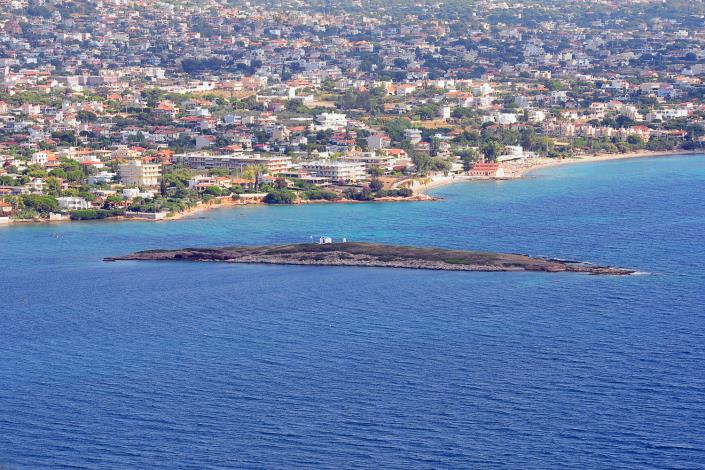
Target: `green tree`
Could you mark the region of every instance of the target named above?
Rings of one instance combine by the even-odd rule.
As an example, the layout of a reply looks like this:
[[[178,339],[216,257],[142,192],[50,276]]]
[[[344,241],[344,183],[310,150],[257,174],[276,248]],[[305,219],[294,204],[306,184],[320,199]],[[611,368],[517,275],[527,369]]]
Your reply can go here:
[[[82,171],[78,170],[73,170],[66,173],[66,180],[72,182],[79,182],[84,179],[84,175]]]
[[[369,187],[373,192],[377,192],[381,190],[383,187],[383,183],[378,179],[374,179],[370,182]]]
[[[49,173],[50,176],[53,176],[60,179],[66,179],[66,171],[62,168],[53,168]]]
[[[433,161],[431,157],[424,154],[412,154],[412,160],[416,168],[416,172],[421,175],[427,175],[433,168]]]
[[[493,139],[488,139],[482,146],[482,151],[487,161],[494,162],[501,154],[503,147],[501,143]]]
[[[59,179],[57,177],[53,176],[49,176],[45,181],[47,188],[46,186],[47,192],[48,192],[54,195],[57,195],[61,189],[61,183]]]
[[[627,138],[627,142],[632,145],[638,146],[642,146],[644,143],[643,139],[640,136],[636,135],[629,135]]]
[[[44,195],[31,194],[29,195],[23,195],[21,200],[23,206],[29,209],[32,209],[43,215],[47,215],[51,212],[55,212],[59,210],[59,204],[56,198],[52,196]]]
[[[289,190],[273,190],[267,194],[265,198],[265,202],[269,204],[292,204],[296,200],[296,196],[294,192]]]
[[[404,139],[404,131],[412,127],[411,122],[407,119],[403,118],[399,118],[388,121],[384,126],[384,129],[393,141],[400,142]]]
[[[97,116],[95,113],[88,111],[82,110],[77,113],[77,117],[80,122],[94,122],[97,120]]]
[[[217,186],[210,186],[205,189],[204,194],[205,194],[217,197],[221,196],[225,194],[225,192],[221,187]]]
[[[383,176],[385,171],[381,168],[377,166],[371,166],[368,171],[371,176],[376,177]]]
[[[635,121],[627,116],[623,115],[619,115],[615,120],[616,127],[623,128],[629,127],[635,124]]]
[[[470,170],[479,158],[479,154],[475,149],[470,149],[460,154],[461,160],[463,164],[463,168],[466,172]]]

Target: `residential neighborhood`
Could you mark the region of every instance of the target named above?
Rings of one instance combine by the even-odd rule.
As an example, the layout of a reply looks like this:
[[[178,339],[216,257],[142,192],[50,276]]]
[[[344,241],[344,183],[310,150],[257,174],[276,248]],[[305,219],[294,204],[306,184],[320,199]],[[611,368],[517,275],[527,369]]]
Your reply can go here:
[[[458,1],[418,6],[402,0],[389,2],[365,1],[362,9],[346,1],[292,2],[280,6],[220,0],[196,2],[102,0],[97,2],[54,0],[0,0],[0,195],[4,221],[100,218],[150,213],[177,214],[213,201],[289,203],[315,200],[338,201],[410,197],[421,182],[447,178],[513,178],[536,163],[601,154],[699,149],[704,142],[705,6],[691,3],[688,17],[679,14],[679,3],[605,1],[550,4],[541,1],[507,2],[478,1],[473,9],[461,9]]]

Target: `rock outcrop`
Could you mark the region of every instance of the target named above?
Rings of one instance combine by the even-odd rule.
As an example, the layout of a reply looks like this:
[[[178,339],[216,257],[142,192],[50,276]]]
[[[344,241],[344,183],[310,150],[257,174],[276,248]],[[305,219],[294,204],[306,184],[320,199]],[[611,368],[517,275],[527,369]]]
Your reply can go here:
[[[501,271],[514,272],[519,271],[572,272],[599,275],[625,275],[634,274],[635,270],[603,266],[595,266],[579,262],[540,258],[517,254],[505,254],[435,248],[426,248],[388,245],[356,242],[357,243],[298,244],[275,246],[252,246],[213,248],[188,248],[172,250],[155,250],[141,251],[130,255],[106,258],[105,261],[132,260],[159,261],[213,261],[235,263],[275,264],[288,265],[355,266],[461,271]]]

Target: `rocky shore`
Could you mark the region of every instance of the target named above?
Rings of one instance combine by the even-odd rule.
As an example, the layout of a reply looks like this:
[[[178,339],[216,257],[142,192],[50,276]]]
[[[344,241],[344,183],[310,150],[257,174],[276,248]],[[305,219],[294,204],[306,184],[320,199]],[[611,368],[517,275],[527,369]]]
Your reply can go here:
[[[188,248],[172,250],[151,250],[137,252],[129,255],[105,258],[105,261],[134,260],[147,261],[187,261],[295,265],[352,266],[461,271],[504,271],[508,272],[527,271],[556,272],[572,272],[599,275],[626,275],[635,274],[634,270],[602,266],[596,266],[578,262],[539,258],[516,254],[504,254],[434,248],[422,248],[366,243],[332,243],[328,244],[300,244],[273,246],[260,246],[209,248]]]

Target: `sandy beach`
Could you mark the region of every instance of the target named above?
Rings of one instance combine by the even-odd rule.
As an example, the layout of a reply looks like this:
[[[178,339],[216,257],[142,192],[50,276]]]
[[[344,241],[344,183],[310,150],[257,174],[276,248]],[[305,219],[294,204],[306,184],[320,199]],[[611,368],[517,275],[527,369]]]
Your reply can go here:
[[[665,157],[682,155],[699,154],[704,153],[701,151],[688,151],[684,150],[662,151],[645,151],[640,151],[621,154],[600,153],[591,155],[584,155],[572,158],[559,159],[543,157],[532,159],[527,163],[515,165],[510,164],[506,165],[505,169],[516,178],[525,176],[534,171],[545,168],[571,164],[604,162],[602,161],[622,160],[638,158],[646,158]]]
[[[702,151],[675,150],[671,151],[647,151],[642,151],[619,154],[600,153],[592,155],[583,155],[571,158],[552,158],[544,157],[532,158],[520,163],[504,163],[503,167],[507,176],[500,178],[479,178],[466,175],[438,175],[417,180],[417,184],[412,187],[416,194],[425,194],[429,190],[455,183],[468,182],[480,182],[510,180],[523,178],[535,171],[546,168],[572,164],[589,163],[640,158],[656,158],[683,155],[702,154]]]

